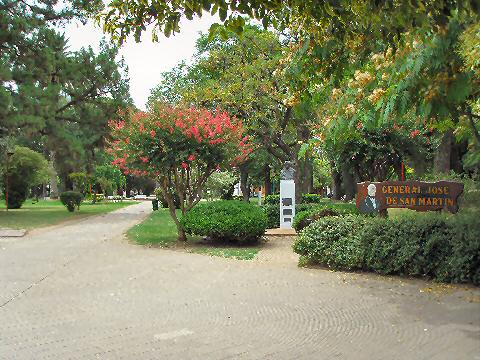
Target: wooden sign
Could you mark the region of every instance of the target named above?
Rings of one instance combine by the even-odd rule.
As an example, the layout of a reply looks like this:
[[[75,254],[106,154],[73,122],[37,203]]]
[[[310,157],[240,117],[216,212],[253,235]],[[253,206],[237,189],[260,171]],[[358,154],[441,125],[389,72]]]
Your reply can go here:
[[[386,182],[365,182],[357,184],[357,193],[356,204],[361,213],[385,212],[387,208],[407,208],[419,211],[429,211],[446,210],[455,213],[458,211],[458,198],[463,192],[464,186],[462,183],[447,181],[432,182],[410,181],[390,181]]]

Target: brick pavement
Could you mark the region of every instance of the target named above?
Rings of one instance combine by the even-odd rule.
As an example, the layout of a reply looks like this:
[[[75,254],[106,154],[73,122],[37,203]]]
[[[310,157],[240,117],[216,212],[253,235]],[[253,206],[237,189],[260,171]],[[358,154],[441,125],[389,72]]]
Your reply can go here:
[[[128,207],[112,213],[44,230],[34,231],[16,241],[0,242],[0,359],[327,359],[419,359],[480,359],[480,291],[476,288],[437,285],[421,281],[328,271],[319,269],[299,269],[294,266],[295,258],[290,254],[288,238],[272,238],[256,261],[240,261],[131,245],[120,235],[129,227],[144,218],[150,207],[148,203]]]

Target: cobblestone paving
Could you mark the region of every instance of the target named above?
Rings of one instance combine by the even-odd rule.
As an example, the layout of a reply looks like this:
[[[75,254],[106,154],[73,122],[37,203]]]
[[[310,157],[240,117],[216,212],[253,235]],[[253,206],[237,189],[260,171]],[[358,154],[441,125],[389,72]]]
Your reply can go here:
[[[295,256],[289,253],[291,239],[272,238],[256,261],[240,261],[131,245],[121,235],[126,229],[142,219],[149,211],[149,203],[131,206],[112,213],[61,226],[33,232],[15,241],[0,242],[0,359],[328,359],[408,360],[435,359],[480,359],[480,291],[475,288],[437,285],[420,281],[327,271],[320,269],[300,269],[295,266]]]

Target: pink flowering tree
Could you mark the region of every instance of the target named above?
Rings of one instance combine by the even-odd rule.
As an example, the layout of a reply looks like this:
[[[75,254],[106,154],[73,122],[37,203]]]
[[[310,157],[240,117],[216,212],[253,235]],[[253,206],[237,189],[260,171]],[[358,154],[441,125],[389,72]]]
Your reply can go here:
[[[179,195],[181,215],[186,214],[201,198],[202,191],[209,176],[217,169],[235,166],[244,161],[252,151],[244,132],[242,122],[223,111],[212,112],[207,110],[175,108],[159,102],[149,113],[128,111],[122,114],[119,121],[110,121],[111,137],[112,137],[110,151],[114,156],[114,163],[126,174],[148,176],[158,181],[164,197],[168,204],[170,213],[178,229],[178,240],[186,241],[186,237],[176,213],[174,198],[175,193]]]

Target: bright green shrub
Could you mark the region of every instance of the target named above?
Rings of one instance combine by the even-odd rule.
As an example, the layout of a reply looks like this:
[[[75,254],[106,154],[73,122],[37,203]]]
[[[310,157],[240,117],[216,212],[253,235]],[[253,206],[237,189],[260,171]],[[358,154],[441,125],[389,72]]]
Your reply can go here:
[[[293,246],[294,251],[299,254],[310,263],[315,263],[337,269],[344,269],[348,270],[359,269],[363,267],[364,250],[361,244],[362,239],[359,235],[359,231],[363,226],[366,218],[359,216],[346,216],[344,217],[326,217],[322,218],[305,229],[297,239]]]
[[[262,206],[262,208],[267,218],[267,228],[271,229],[274,228],[279,228],[280,224],[280,211],[279,204],[266,204]]]
[[[302,203],[321,203],[323,199],[322,196],[321,196],[317,194],[303,194],[302,197]]]
[[[76,208],[79,210],[80,205],[83,199],[83,195],[79,192],[75,191],[67,191],[60,194],[60,202],[67,207],[68,211],[73,212]]]
[[[313,210],[313,209],[318,207],[319,205],[314,203],[310,204],[306,203],[299,203],[301,204],[296,204],[295,209],[295,213],[297,214],[304,211],[308,211]]]
[[[298,232],[313,222],[317,220],[322,217],[329,216],[335,216],[353,214],[359,214],[358,210],[354,204],[348,203],[340,203],[331,202],[323,204],[301,204],[296,207],[296,214],[292,225],[295,229]]]
[[[447,259],[440,268],[441,272],[437,272],[437,277],[443,281],[448,281],[458,283],[471,282],[480,286],[480,223],[478,220],[478,212],[450,218],[451,230],[450,229],[451,238],[451,249],[448,253]]]
[[[264,204],[267,205],[267,204],[271,205],[275,205],[279,206],[280,202],[280,195],[278,194],[273,194],[265,196]]]
[[[229,241],[241,243],[251,243],[257,241],[264,234],[267,227],[267,218],[265,213],[260,207],[246,202],[231,200],[221,200],[212,202],[202,202],[198,204],[193,208],[182,218],[181,223],[186,234],[195,235],[206,236],[214,241]]]
[[[323,217],[328,216],[339,216],[340,213],[332,209],[322,207],[322,208],[310,210],[311,211],[302,211],[296,214],[292,225],[294,229],[298,232],[302,230],[309,225]]]
[[[36,152],[26,147],[16,146],[8,162],[8,167],[5,160],[5,169],[2,178],[8,178],[8,209],[16,209],[20,208],[28,196],[31,187],[38,185],[47,180],[49,175],[48,167],[48,163],[42,154]],[[7,188],[5,182],[3,185],[3,193],[5,197]]]
[[[301,255],[303,262],[316,263],[339,269],[359,269],[373,271],[384,274],[395,274],[411,276],[424,276],[439,281],[460,283],[469,282],[480,285],[480,224],[474,214],[448,216],[429,213],[431,214],[413,214],[392,219],[349,215],[344,217],[323,217],[303,230],[294,245],[294,250]]]

